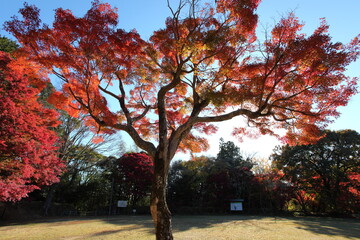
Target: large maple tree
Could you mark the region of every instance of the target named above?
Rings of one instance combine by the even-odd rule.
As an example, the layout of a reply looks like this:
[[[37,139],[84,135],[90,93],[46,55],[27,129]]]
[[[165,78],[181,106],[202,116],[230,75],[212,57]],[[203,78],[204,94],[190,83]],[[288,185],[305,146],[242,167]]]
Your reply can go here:
[[[24,20],[16,18],[6,24],[6,29],[14,34],[30,58],[50,70],[63,81],[62,90],[54,94],[51,98],[56,106],[73,114],[88,114],[86,121],[96,131],[111,132],[119,130],[127,132],[138,146],[147,152],[154,162],[154,181],[152,193],[151,210],[156,228],[157,239],[172,239],[171,216],[166,203],[166,187],[170,161],[178,150],[199,151],[205,150],[208,146],[205,138],[197,136],[196,132],[211,134],[218,130],[210,123],[224,121],[241,115],[254,128],[238,126],[233,133],[238,135],[275,134],[275,128],[286,128],[287,134],[282,140],[292,143],[305,143],[317,141],[321,136],[321,129],[334,117],[338,116],[337,107],[345,105],[356,90],[356,80],[344,75],[345,67],[357,58],[359,53],[359,39],[355,38],[350,44],[333,43],[327,31],[329,27],[324,20],[310,36],[301,33],[302,23],[292,14],[278,21],[263,43],[258,43],[255,32],[257,24],[256,10],[260,0],[220,0],[208,3],[180,0],[177,8],[172,8],[168,1],[171,16],[166,19],[165,27],[153,33],[149,40],[143,40],[136,31],[127,32],[116,28],[118,21],[116,10],[109,5],[94,1],[90,10],[82,17],[75,17],[70,10],[57,9],[53,26],[42,25],[36,6],[26,6],[20,10]],[[118,103],[116,107],[109,108],[109,101]]]
[[[33,64],[22,57],[18,57],[14,59],[7,53],[0,51],[0,201],[17,201],[24,197],[29,193],[43,185],[47,185],[57,182],[64,166],[57,156],[57,149],[56,145],[58,138],[54,131],[50,129],[58,124],[56,112],[41,105],[38,99],[40,91],[44,85],[42,81],[38,81],[42,77],[39,70]]]

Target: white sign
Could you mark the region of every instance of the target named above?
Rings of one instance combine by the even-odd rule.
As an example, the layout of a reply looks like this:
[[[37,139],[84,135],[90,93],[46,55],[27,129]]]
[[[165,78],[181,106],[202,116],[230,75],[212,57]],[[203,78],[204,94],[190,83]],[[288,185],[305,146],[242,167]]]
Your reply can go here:
[[[242,202],[233,202],[235,203],[231,203],[230,206],[231,211],[242,211],[243,209],[243,207]]]
[[[117,203],[117,207],[119,207],[123,208],[127,207],[127,201],[118,201]]]

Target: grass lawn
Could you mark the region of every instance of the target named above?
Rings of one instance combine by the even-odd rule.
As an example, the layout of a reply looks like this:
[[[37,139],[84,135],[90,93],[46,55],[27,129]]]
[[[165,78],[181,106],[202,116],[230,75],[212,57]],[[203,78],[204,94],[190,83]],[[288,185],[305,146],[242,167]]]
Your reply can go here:
[[[238,240],[283,240],[300,239],[311,240],[348,239],[360,239],[360,221],[351,219],[338,219],[307,217],[297,218],[281,218],[237,215],[213,216],[180,216],[178,215],[173,217],[173,229],[175,239],[184,240],[198,239],[213,240],[229,239]],[[150,216],[118,216],[114,217],[92,218],[74,218],[46,219],[17,223],[1,223],[0,232],[0,240],[51,240],[55,239],[64,240],[86,239],[127,240],[139,240],[154,239],[153,223]]]

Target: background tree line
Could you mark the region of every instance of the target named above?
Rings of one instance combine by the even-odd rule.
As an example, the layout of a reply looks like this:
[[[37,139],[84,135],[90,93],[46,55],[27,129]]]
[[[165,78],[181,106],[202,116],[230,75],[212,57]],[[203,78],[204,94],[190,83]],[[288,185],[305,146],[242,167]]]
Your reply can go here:
[[[219,152],[216,158],[199,157],[189,161],[179,161],[174,163],[170,172],[169,203],[173,212],[187,213],[196,212],[203,213],[216,212],[220,213],[229,212],[229,204],[231,199],[244,199],[244,211],[250,213],[270,213],[291,212],[295,211],[310,214],[346,215],[359,212],[360,208],[360,168],[359,148],[360,135],[355,131],[349,130],[341,131],[325,131],[325,136],[318,143],[309,145],[301,145],[292,147],[288,145],[276,148],[270,158],[271,164],[270,168],[255,171],[257,162],[253,159],[246,158],[240,154],[240,149],[232,142],[220,142]]]
[[[260,171],[257,167],[257,160],[252,157],[245,157],[233,142],[221,140],[219,146],[219,151],[216,157],[195,157],[187,161],[176,161],[171,167],[169,176],[168,199],[170,209],[176,214],[218,214],[229,213],[230,201],[234,199],[243,199],[244,213],[259,214],[279,214],[284,213],[323,214],[337,216],[349,216],[360,211],[359,133],[351,130],[342,131],[327,131],[326,136],[316,144],[292,147],[288,146],[278,147],[271,157],[272,164],[267,168]],[[47,204],[49,194],[52,194],[52,204],[46,213],[50,215],[75,215],[84,213],[105,215],[131,213],[134,208],[139,213],[149,213],[148,207],[150,199],[151,181],[153,174],[153,161],[144,153],[126,153],[120,157],[107,157],[90,148],[90,154],[84,155],[77,160],[79,164],[74,164],[74,159],[67,162],[68,171],[63,174],[59,183],[35,191],[20,203],[32,201]],[[116,204],[118,200],[128,200],[128,209],[117,208]],[[79,148],[74,148],[71,152],[75,155]]]
[[[360,160],[359,156],[360,144],[360,135],[356,131],[348,130],[341,131],[325,131],[326,136],[316,144],[291,147],[287,145],[275,149],[273,154],[270,158],[271,165],[261,171],[257,168],[257,160],[250,156],[246,157],[233,142],[221,140],[219,144],[219,151],[216,157],[195,157],[187,161],[180,160],[173,163],[169,175],[168,200],[170,209],[175,213],[199,214],[214,213],[229,213],[230,201],[234,199],[243,199],[244,213],[267,214],[277,214],[289,212],[300,212],[304,214],[323,214],[337,216],[351,215],[360,211]],[[55,201],[71,205],[73,209],[80,211],[97,211],[106,214],[122,213],[116,206],[117,200],[127,200],[130,210],[134,208],[143,213],[148,213],[149,200],[153,170],[153,164],[150,158],[144,153],[128,153],[119,158],[97,155],[97,164],[78,170],[76,179],[69,178],[69,173],[64,174],[61,187],[58,189]],[[81,160],[86,167],[92,158]]]

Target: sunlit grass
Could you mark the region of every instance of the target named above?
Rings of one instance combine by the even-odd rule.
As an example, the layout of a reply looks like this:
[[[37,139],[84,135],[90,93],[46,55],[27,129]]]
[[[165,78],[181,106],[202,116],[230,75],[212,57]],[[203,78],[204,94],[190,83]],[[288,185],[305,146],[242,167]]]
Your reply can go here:
[[[254,240],[276,240],[307,239],[317,240],[340,239],[360,239],[360,221],[348,219],[308,218],[282,218],[251,216],[232,215],[224,216],[174,216],[173,222],[175,239],[202,239],[211,240],[215,239]],[[154,232],[152,222],[150,216],[116,216],[118,217],[98,218],[76,218],[48,219],[44,221],[33,222],[29,221],[21,224],[15,223],[0,227],[0,239],[7,240],[46,240],[59,239],[64,240],[87,239],[103,239],[109,240],[116,239],[133,240],[154,239]]]

